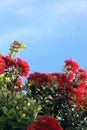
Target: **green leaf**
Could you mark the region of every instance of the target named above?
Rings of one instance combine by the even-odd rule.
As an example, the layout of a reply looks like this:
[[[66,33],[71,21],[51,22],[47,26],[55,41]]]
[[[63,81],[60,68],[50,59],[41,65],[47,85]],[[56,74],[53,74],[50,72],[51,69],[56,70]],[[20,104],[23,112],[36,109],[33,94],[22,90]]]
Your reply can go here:
[[[4,106],[1,108],[4,113],[4,114],[8,115],[8,110],[6,106]]]
[[[20,49],[22,49],[26,48],[26,45],[25,44],[21,42],[20,45]]]
[[[7,117],[4,115],[3,114],[0,118],[0,123],[4,122],[4,124],[7,120]]]

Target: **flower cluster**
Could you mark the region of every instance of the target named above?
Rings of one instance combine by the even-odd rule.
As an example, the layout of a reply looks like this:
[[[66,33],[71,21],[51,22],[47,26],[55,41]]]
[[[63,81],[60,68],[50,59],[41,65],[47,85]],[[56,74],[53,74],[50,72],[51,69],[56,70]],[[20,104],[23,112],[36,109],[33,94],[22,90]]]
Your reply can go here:
[[[14,58],[14,56],[17,52],[25,47],[24,43],[20,43],[16,41],[14,41],[11,45],[9,54],[5,56],[0,54],[0,126],[2,126],[1,130],[17,130],[15,129],[22,130],[26,130],[24,129],[31,130],[67,130],[68,128],[71,130],[75,129],[76,130],[81,129],[85,130],[85,128],[87,128],[87,76],[87,70],[84,69],[79,66],[77,62],[70,58],[65,60],[62,72],[58,72],[44,73],[39,72],[29,73],[30,69],[28,62],[19,57]],[[27,79],[23,80],[24,76]]]
[[[43,115],[37,122],[29,126],[28,126],[27,130],[63,130],[61,126],[56,119],[57,118],[50,117],[52,116]]]
[[[19,73],[21,76],[25,76],[26,77],[27,76],[30,69],[30,68],[28,64],[25,60],[22,60],[22,59],[18,57],[16,61],[16,68],[18,69]]]
[[[5,61],[3,59],[1,54],[0,57],[0,73],[1,75],[6,67]]]
[[[0,55],[0,75],[4,74],[3,73],[9,77],[9,74],[11,74],[11,76],[14,75],[14,77],[11,77],[11,81],[9,78],[9,81],[8,86],[9,90],[14,91],[18,91],[18,92],[23,90],[22,77],[26,77],[28,74],[30,70],[30,67],[27,61],[26,61],[21,58],[17,57],[18,58],[13,58],[13,57],[9,55],[3,56],[5,55]],[[16,44],[12,47],[16,46],[18,49],[18,47],[20,44],[16,42],[17,43],[13,42]],[[12,85],[9,85],[10,84]]]
[[[67,67],[68,71],[67,69],[66,73],[68,76],[66,77],[71,77],[71,73],[73,75],[72,78],[68,78],[71,80],[71,90],[70,95],[71,99],[77,103],[77,106],[86,107],[87,109],[87,105],[85,104],[84,103],[84,96],[86,100],[87,98],[87,71],[84,69],[80,67],[79,67],[78,63],[71,59],[67,59],[69,60],[66,60],[64,68],[65,68],[65,71]]]
[[[16,68],[18,70],[18,74],[22,76],[26,76],[25,77],[28,75],[30,68],[27,62],[27,61],[24,60],[20,58],[19,57],[15,59],[8,55],[9,56],[4,56],[0,55],[0,74],[1,74],[5,71],[7,71],[5,70],[11,68],[9,69],[14,68]]]
[[[31,124],[31,122],[36,120],[37,118],[36,114],[40,111],[41,107],[34,99],[28,97],[23,91],[24,90],[26,85],[24,83],[23,77],[27,77],[29,73],[30,69],[28,62],[19,57],[14,57],[14,53],[15,54],[20,50],[26,47],[25,46],[25,45],[16,41],[14,41],[11,45],[9,54],[5,56],[6,55],[0,55],[0,130],[17,130],[15,129],[21,130],[25,130],[28,124]]]
[[[28,80],[28,82],[33,83],[31,84],[36,85],[34,86],[38,88],[39,86],[39,88],[42,87],[47,87],[51,88],[53,85],[54,89],[55,89],[60,92],[61,90],[61,93],[65,93],[66,90],[66,93],[69,89],[71,85],[70,86],[70,81],[69,81],[64,73],[55,73],[57,72],[53,73],[44,73],[34,72],[34,73],[29,75]],[[64,85],[65,87],[66,88],[63,87]]]
[[[29,75],[28,80],[28,82],[32,84],[36,87],[38,88],[42,87],[43,88],[47,87],[50,88],[52,87],[57,91],[62,94],[66,94],[71,100],[72,98],[72,101],[76,102],[77,106],[79,105],[83,105],[84,107],[84,99],[85,101],[87,97],[87,71],[84,69],[79,67],[78,63],[72,59],[67,59],[65,62],[65,64],[63,68],[63,72],[61,73],[56,73],[58,72],[52,73],[43,73],[35,72]],[[85,107],[87,107],[86,104]],[[84,98],[85,96],[85,99]]]

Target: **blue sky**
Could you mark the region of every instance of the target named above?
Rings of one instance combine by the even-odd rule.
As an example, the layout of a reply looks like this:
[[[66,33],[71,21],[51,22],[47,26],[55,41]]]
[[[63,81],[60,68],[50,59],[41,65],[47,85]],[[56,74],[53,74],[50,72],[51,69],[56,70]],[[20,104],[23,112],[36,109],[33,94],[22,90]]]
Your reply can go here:
[[[80,65],[82,67],[86,69],[87,69],[87,58],[86,54],[87,50],[87,0],[18,0],[0,0],[0,50],[3,54],[7,54],[10,43],[11,43],[15,40],[26,43],[27,47],[25,50],[18,53],[22,58],[26,59],[29,63],[31,68],[31,72],[37,71],[44,72],[49,72],[60,71],[64,63],[64,60],[68,58],[72,58],[77,61]]]

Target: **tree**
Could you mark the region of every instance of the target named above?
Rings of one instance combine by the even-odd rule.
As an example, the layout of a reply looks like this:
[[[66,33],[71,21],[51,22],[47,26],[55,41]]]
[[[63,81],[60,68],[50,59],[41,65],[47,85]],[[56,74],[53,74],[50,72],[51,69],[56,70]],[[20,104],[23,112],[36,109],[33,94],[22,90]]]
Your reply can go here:
[[[39,130],[50,130],[48,129],[55,130],[86,130],[87,128],[87,71],[79,66],[77,62],[72,59],[67,59],[64,64],[62,73],[55,72],[49,73],[44,73],[36,72],[29,74],[30,68],[28,62],[18,57],[15,58],[14,55],[20,50],[25,48],[25,44],[14,41],[11,45],[9,50],[10,50],[9,54],[7,56],[1,55],[0,56],[0,110],[0,126],[1,126],[0,130],[34,130],[32,129]],[[23,84],[23,77],[25,77],[26,78]],[[26,93],[23,92],[25,91]]]

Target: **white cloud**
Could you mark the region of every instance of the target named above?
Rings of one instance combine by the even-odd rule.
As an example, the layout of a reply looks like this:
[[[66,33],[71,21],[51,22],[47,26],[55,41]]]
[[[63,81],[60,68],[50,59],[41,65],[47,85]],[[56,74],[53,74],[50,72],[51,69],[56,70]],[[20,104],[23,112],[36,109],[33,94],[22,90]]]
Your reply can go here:
[[[26,14],[31,15],[32,14],[32,10],[31,7],[27,7],[23,8],[20,8],[16,10],[15,11],[16,14],[21,15],[28,15]]]
[[[49,7],[51,11],[52,11],[55,16],[55,14],[58,15],[63,15],[72,14],[70,15],[74,14],[80,15],[83,14],[81,15],[86,14],[87,14],[87,1],[85,0],[72,0],[68,1],[70,0],[64,0],[66,1],[59,2],[57,1],[55,2]]]
[[[12,40],[21,39],[23,38],[24,39],[27,37],[32,38],[34,41],[34,38],[39,38],[37,39],[44,37],[50,37],[50,38],[55,35],[57,36],[55,37],[60,37],[66,38],[71,36],[71,37],[76,34],[76,27],[75,29],[73,22],[72,24],[73,19],[69,20],[66,16],[74,14],[78,14],[79,15],[83,14],[87,14],[87,1],[83,0],[61,0],[61,2],[59,2],[56,0],[49,2],[46,3],[46,0],[44,5],[41,2],[40,7],[37,1],[37,6],[35,3],[36,3],[36,0],[24,0],[19,1],[13,0],[1,0],[0,3],[0,7],[4,7],[6,11],[7,10],[7,6],[10,11],[11,9],[10,14],[11,12],[14,17],[13,11],[16,15],[16,19],[15,20],[16,22],[12,22],[12,23],[7,25],[10,27],[10,25],[13,26],[13,28],[9,30],[8,29],[6,33],[0,35],[1,39],[2,37],[1,43],[6,42],[7,39],[7,43],[9,38],[12,42]],[[27,20],[28,21],[27,23],[26,25],[20,23],[19,26],[19,28],[14,28],[14,24],[15,25],[17,24],[17,21],[18,15],[20,19],[20,15],[22,16],[21,19],[23,18],[23,20]],[[62,21],[61,16],[61,15],[65,15],[65,18],[64,16]],[[30,14],[33,17],[30,19]],[[12,18],[8,16],[8,19],[10,19]],[[28,16],[26,17],[28,18],[24,19],[25,17],[23,16]],[[34,4],[31,4],[33,1],[34,3]],[[40,0],[37,0],[38,2]],[[71,21],[71,25],[70,23]],[[30,4],[29,3],[30,1]],[[57,16],[59,17],[56,17]],[[10,20],[9,21],[10,23]]]
[[[15,11],[15,13],[18,13],[19,15],[22,14],[31,13],[32,11],[32,10],[37,12],[40,9],[37,7],[40,7],[39,4],[41,5],[42,2],[42,10],[41,10],[42,12],[44,6],[44,11],[45,9],[49,12],[46,13],[52,14],[53,13],[55,15],[59,14],[60,15],[68,14],[72,13],[81,15],[82,14],[87,14],[87,0],[61,0],[60,2],[57,0],[50,1],[48,2],[49,1],[40,2],[42,1],[36,0],[20,0],[22,1],[18,0],[20,1],[16,0],[18,1],[14,0],[0,0],[0,9],[1,7],[0,11],[2,8],[5,9],[11,10],[11,9]],[[36,9],[38,10],[35,10]]]
[[[46,36],[50,34],[50,30],[48,26],[44,25],[42,26],[36,26],[38,27],[34,26],[33,27],[31,26],[26,26],[25,28],[25,26],[18,28],[17,28],[12,31],[13,30],[6,32],[8,33],[1,34],[0,37],[1,37],[0,41],[1,43],[0,44],[4,45],[2,44],[6,42],[6,41],[9,42],[8,38],[9,39],[11,40],[9,41],[24,39],[28,38],[30,41],[32,39],[34,41],[38,38],[39,39],[43,37],[45,35]]]
[[[0,13],[1,15],[3,11],[3,13],[8,12],[9,14],[13,14],[14,15],[15,14],[17,16],[23,16],[21,17],[25,16],[29,16],[30,15],[31,16],[35,8],[35,5],[33,9],[33,5],[35,2],[35,0],[17,0],[19,1],[13,0],[1,0],[0,3]]]
[[[34,2],[34,0],[25,0],[27,1],[23,0],[19,1],[21,0],[17,1],[19,0],[0,0],[0,7],[8,7],[21,6],[19,7],[23,6],[28,3]]]
[[[16,3],[16,1],[14,0],[1,0],[0,2],[0,6],[1,8],[5,7],[9,7],[15,5]]]

